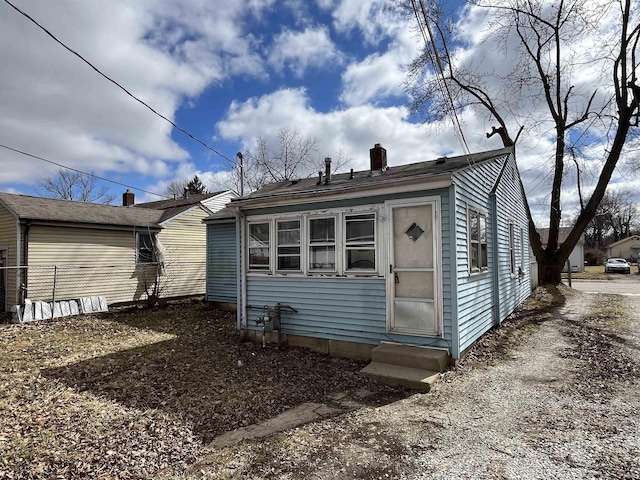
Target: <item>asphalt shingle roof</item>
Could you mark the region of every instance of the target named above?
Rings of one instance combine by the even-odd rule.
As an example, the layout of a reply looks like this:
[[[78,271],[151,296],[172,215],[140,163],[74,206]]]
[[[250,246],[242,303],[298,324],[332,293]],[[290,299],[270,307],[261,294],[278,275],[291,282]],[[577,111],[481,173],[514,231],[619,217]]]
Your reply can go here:
[[[0,191],[0,202],[7,206],[10,210],[22,220],[74,223],[102,225],[148,227],[158,227],[165,211],[157,209],[139,208],[97,204],[6,193]]]
[[[190,207],[208,199],[224,193],[224,191],[220,191],[216,192],[190,195],[186,198],[168,199],[150,202],[138,203],[133,206],[144,208],[153,209],[161,209],[163,210],[171,208],[184,207]]]
[[[404,165],[390,167],[383,173],[366,170],[357,172],[332,175],[330,183],[318,185],[318,178],[309,178],[272,183],[244,197],[232,200],[231,204],[288,195],[301,195],[306,193],[318,195],[329,195],[340,191],[353,190],[393,184],[417,177],[436,177],[453,173],[474,164],[503,157],[511,153],[511,147],[495,150]]]

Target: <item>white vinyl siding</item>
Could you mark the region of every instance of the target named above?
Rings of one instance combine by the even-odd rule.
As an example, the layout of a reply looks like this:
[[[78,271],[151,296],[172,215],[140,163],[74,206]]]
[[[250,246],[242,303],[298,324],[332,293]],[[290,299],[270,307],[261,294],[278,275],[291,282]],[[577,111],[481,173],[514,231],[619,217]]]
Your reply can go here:
[[[135,231],[32,225],[29,232],[29,244],[28,259],[30,267],[58,265],[57,274],[56,297],[61,299],[83,296],[106,295],[108,304],[145,300],[147,290],[157,277],[158,271],[155,264],[136,264],[137,238]],[[163,271],[160,280],[162,286],[161,297],[166,298],[182,296],[201,295],[205,294],[205,274],[206,228],[202,221],[209,214],[200,207],[195,207],[164,223],[164,227],[157,236],[165,250]],[[50,300],[52,295],[52,268],[33,269],[29,273],[29,294],[33,300]],[[145,229],[143,233],[154,234]]]
[[[4,207],[0,206],[0,249],[6,249],[7,257],[7,266],[17,266],[17,255],[18,235],[16,218],[8,211]],[[8,312],[11,306],[17,303],[19,288],[19,281],[17,278],[15,269],[8,269],[5,271],[0,271],[0,275],[3,275],[4,279],[6,299],[5,300],[5,307]]]
[[[164,277],[161,281],[163,290],[162,295],[166,297],[173,297],[197,295],[204,295],[206,288],[206,227],[201,221],[210,214],[199,205],[194,207],[178,215],[163,223],[163,229],[156,235],[164,250]]]

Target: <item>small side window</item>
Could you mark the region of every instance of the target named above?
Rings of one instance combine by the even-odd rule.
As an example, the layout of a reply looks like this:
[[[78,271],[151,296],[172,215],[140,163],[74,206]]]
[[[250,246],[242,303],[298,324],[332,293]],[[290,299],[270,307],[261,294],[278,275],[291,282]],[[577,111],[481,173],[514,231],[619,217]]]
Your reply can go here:
[[[156,258],[154,244],[154,236],[148,233],[137,233],[137,263],[143,264],[156,262]]]
[[[470,274],[485,272],[488,267],[487,236],[486,223],[486,216],[479,211],[469,208],[468,213],[469,263]]]
[[[510,271],[511,275],[515,275],[516,271],[516,262],[515,239],[515,226],[513,223],[509,223],[509,249]]]

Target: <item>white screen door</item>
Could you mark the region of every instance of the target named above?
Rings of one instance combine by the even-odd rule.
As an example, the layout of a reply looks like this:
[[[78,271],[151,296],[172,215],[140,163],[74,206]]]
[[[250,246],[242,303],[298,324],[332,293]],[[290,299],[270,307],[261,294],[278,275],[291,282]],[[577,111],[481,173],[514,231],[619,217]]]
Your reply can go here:
[[[438,202],[434,200],[409,203],[388,203],[390,238],[388,291],[390,295],[390,332],[417,335],[440,335],[442,329],[439,311],[439,294],[438,249],[439,224],[437,220]]]

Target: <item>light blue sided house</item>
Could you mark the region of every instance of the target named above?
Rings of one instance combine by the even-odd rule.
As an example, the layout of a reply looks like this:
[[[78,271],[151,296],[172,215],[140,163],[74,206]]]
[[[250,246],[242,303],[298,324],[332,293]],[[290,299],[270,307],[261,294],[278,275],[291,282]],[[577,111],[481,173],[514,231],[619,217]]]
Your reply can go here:
[[[271,184],[243,198],[235,199],[223,210],[207,218],[207,301],[237,304],[238,326],[245,334],[260,339],[266,330],[267,337],[292,344],[303,345],[335,355],[373,359],[367,368],[373,377],[387,367],[412,373],[422,382],[426,382],[422,367],[441,372],[451,359],[459,359],[483,333],[506,318],[530,294],[528,221],[523,190],[512,149],[503,149],[388,168],[386,150],[377,144],[370,151],[370,170],[332,175],[328,158],[325,172],[317,177]]]

